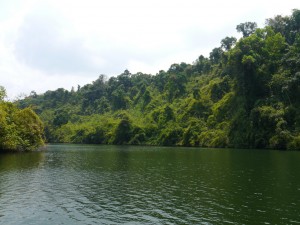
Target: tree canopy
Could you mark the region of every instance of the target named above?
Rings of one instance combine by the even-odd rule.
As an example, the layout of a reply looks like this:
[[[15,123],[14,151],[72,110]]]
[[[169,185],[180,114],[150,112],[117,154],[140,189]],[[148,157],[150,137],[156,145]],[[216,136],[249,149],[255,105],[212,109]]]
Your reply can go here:
[[[61,88],[55,91],[49,91],[40,95],[33,94],[17,103],[22,108],[31,106],[44,122],[47,141],[52,142],[122,144],[169,145],[215,147],[269,148],[278,149],[300,149],[300,19],[300,10],[293,10],[292,15],[284,17],[278,16],[266,20],[266,27],[258,28],[255,22],[248,22],[237,25],[237,31],[242,33],[243,37],[238,40],[233,37],[226,37],[221,40],[221,46],[214,48],[208,58],[202,55],[191,64],[183,63],[173,63],[167,71],[162,70],[155,75],[140,73],[133,74],[126,70],[121,75],[107,79],[102,75],[94,82],[70,91]],[[23,113],[30,117],[34,117],[32,113]]]
[[[0,151],[17,151],[15,150],[24,151],[30,151],[36,149],[44,144],[44,135],[43,124],[35,112],[30,108],[19,109],[12,103],[2,100],[0,103]],[[0,87],[0,95],[4,96],[5,90],[3,87]]]

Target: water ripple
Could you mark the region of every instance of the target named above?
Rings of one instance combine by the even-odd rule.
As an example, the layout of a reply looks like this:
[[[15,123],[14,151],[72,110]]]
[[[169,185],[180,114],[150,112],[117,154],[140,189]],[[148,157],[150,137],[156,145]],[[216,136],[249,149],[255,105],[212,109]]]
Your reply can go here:
[[[6,225],[67,224],[214,224],[298,224],[300,220],[298,212],[300,201],[295,197],[299,192],[299,172],[298,156],[293,155],[287,159],[282,159],[275,155],[267,155],[256,152],[256,158],[251,158],[253,153],[222,150],[177,149],[167,148],[136,148],[108,147],[84,146],[75,148],[57,145],[49,148],[47,152],[27,154],[23,156],[3,156],[0,161],[0,224]],[[282,172],[278,163],[292,168],[286,168],[289,172]],[[264,166],[253,162],[258,158],[264,162]],[[275,160],[278,164],[267,163],[270,159]],[[4,164],[4,159],[10,162],[10,164]],[[23,157],[32,157],[27,159]]]

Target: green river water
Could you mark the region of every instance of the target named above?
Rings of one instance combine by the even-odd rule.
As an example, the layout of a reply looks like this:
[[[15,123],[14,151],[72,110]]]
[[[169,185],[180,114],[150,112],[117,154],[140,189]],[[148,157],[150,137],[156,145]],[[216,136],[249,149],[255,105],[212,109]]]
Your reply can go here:
[[[291,152],[260,150],[209,149],[191,148],[88,145],[48,145],[44,151],[20,154],[0,154],[0,225],[23,225],[104,224],[300,224],[300,152]]]

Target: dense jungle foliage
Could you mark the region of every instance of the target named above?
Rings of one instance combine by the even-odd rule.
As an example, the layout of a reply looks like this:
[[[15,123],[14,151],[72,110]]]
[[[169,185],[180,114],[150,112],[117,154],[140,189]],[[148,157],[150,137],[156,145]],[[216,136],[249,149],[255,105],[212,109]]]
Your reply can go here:
[[[0,152],[5,151],[30,151],[36,149],[44,144],[43,129],[43,124],[42,122],[33,110],[29,108],[19,109],[12,103],[3,101],[6,95],[6,90],[0,85]]]
[[[291,16],[278,16],[266,20],[265,28],[258,28],[255,22],[240,23],[235,29],[244,36],[238,40],[233,37],[227,37],[221,40],[221,45],[211,51],[209,59],[201,55],[193,64],[180,63],[171,65],[167,71],[161,71],[155,75],[141,73],[131,74],[127,69],[121,75],[107,79],[103,74],[92,83],[69,91],[62,88],[39,95],[34,92],[28,97],[18,103],[21,108],[31,106],[45,123],[45,134],[48,142],[108,144],[165,145],[218,147],[293,149],[300,149],[300,10],[293,10]]]

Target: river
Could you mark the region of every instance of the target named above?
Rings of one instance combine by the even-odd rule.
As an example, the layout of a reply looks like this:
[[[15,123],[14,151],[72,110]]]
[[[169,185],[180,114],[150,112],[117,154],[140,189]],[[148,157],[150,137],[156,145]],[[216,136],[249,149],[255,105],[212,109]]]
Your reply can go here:
[[[45,151],[20,154],[0,154],[0,225],[27,225],[122,224],[300,224],[300,152],[291,152],[260,150],[214,149],[159,147],[84,145],[48,145]]]

